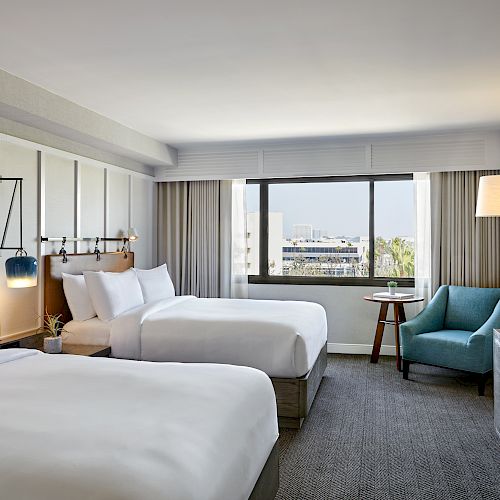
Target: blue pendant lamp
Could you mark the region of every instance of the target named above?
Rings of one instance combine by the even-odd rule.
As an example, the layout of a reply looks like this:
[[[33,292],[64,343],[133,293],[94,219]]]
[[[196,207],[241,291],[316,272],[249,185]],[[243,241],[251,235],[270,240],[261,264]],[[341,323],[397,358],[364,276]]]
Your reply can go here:
[[[10,288],[24,288],[37,286],[37,278],[38,264],[35,258],[27,255],[27,253],[23,248],[22,236],[23,230],[22,207],[22,178],[0,178],[1,181],[15,181],[14,187],[1,243],[0,249],[9,250],[16,250],[15,256],[8,259],[5,263],[7,286]],[[5,247],[5,242],[12,212],[16,193],[19,186],[19,215],[20,243],[19,247]]]

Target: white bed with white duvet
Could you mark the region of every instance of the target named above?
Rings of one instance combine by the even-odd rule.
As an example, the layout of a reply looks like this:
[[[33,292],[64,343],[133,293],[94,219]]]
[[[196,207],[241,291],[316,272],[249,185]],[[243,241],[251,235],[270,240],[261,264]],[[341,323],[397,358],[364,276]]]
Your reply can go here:
[[[271,377],[295,378],[303,376],[311,369],[326,341],[326,319],[324,309],[317,304],[305,302],[257,300],[206,299],[189,296],[179,296],[147,303],[126,311],[107,322],[96,317],[85,321],[71,321],[65,325],[64,339],[69,343],[103,345],[110,345],[113,357],[139,360],[220,363],[254,367],[263,371]]]
[[[5,500],[138,500],[200,500],[247,499],[253,494],[262,472],[273,452],[278,435],[274,391],[268,377],[258,370],[242,367],[206,364],[148,363],[64,355],[50,355],[23,349],[0,350],[0,431],[3,440],[0,449],[0,497]]]

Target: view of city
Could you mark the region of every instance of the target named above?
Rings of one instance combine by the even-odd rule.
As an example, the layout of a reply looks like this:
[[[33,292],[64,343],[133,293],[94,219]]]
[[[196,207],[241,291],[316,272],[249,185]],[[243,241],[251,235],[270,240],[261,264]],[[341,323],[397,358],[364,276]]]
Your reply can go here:
[[[340,235],[311,223],[302,215],[300,221],[295,220],[298,196],[293,196],[288,184],[278,185],[271,188],[288,188],[288,196],[278,199],[280,193],[273,198],[274,192],[270,192],[270,205],[279,205],[280,211],[270,209],[268,243],[269,275],[298,276],[369,277],[369,266],[368,209],[365,182],[353,183],[334,183],[321,185],[317,192],[335,189],[337,197],[328,199],[330,218],[325,217],[320,197],[310,198],[313,204],[306,209],[302,207],[301,212],[310,212],[311,219],[327,223],[338,220],[338,226],[343,231]],[[412,211],[413,195],[411,181],[398,182],[381,182],[376,193],[381,201],[376,200],[375,225],[377,235],[375,239],[374,277],[414,277],[414,244]],[[248,274],[259,274],[259,211],[248,211],[247,219]],[[247,192],[247,203],[251,209],[258,205],[257,191],[253,185]],[[311,196],[303,187],[319,186],[312,183],[291,186],[300,194],[303,201]],[[399,200],[398,211],[391,210],[390,204],[384,203],[388,195]],[[346,236],[350,221],[352,229],[358,228],[359,233]],[[343,208],[335,209],[342,200],[349,198],[349,194],[353,195]]]

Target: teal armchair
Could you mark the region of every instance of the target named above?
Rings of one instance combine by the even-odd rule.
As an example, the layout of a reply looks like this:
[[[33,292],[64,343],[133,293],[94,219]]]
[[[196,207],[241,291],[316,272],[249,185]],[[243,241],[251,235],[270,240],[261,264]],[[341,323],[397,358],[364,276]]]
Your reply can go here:
[[[479,394],[484,395],[485,381],[491,373],[493,365],[493,328],[500,328],[500,288],[476,288],[444,285],[440,287],[426,308],[418,315],[400,326],[404,379],[408,379],[410,363],[419,363],[455,369],[479,374]]]

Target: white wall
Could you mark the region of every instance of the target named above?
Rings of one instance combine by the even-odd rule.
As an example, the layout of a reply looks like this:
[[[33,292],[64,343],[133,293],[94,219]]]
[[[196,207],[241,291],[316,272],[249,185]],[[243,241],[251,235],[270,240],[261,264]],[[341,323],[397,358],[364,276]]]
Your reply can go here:
[[[0,338],[15,336],[36,329],[43,310],[43,254],[58,253],[61,243],[40,243],[40,237],[66,237],[124,236],[132,223],[137,229],[141,238],[132,246],[138,267],[150,267],[155,263],[154,248],[154,179],[150,176],[43,146],[23,140],[0,134],[0,175],[4,177],[23,177],[23,231],[24,247],[29,254],[38,258],[40,267],[38,287],[25,289],[9,289],[6,285],[4,261],[14,255],[14,251],[0,250]],[[12,183],[4,182],[0,184],[0,234],[3,230],[9,202]],[[19,215],[16,204],[10,224],[6,246],[19,246]],[[93,251],[95,242],[68,243],[66,247],[68,253]],[[121,243],[107,243],[107,251],[120,250]],[[106,246],[101,243],[99,248],[104,251]]]
[[[363,296],[385,290],[375,287],[315,285],[274,285],[250,284],[249,289],[249,298],[256,299],[304,300],[321,304],[326,310],[328,322],[328,352],[337,352],[366,354],[371,353],[379,310],[379,304],[363,300]],[[384,334],[381,354],[395,354],[394,341],[394,327],[387,325]],[[408,303],[405,307],[407,320],[416,314],[418,305]],[[406,289],[402,288],[401,291],[414,293],[414,289]],[[392,311],[387,317],[392,319]]]

